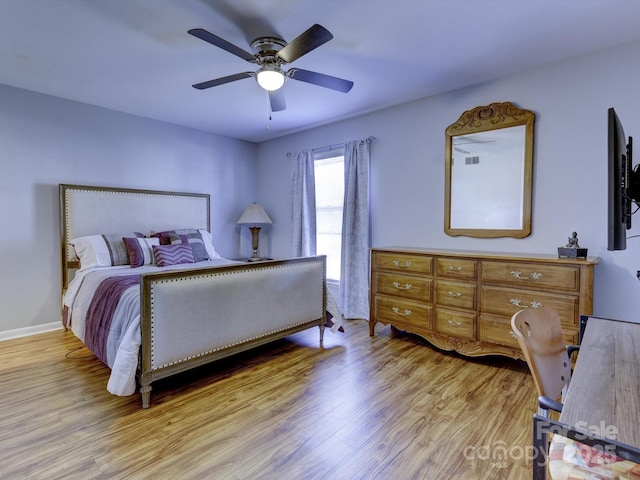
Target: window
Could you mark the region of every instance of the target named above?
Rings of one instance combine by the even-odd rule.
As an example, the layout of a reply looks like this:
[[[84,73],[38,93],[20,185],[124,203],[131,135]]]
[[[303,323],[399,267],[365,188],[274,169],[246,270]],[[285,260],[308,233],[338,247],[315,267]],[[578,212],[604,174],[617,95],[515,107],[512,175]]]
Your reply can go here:
[[[342,220],[344,196],[344,157],[341,152],[337,155],[335,151],[322,154],[316,154],[314,160],[316,199],[316,204],[317,254],[327,256],[327,279],[339,282],[341,266]]]

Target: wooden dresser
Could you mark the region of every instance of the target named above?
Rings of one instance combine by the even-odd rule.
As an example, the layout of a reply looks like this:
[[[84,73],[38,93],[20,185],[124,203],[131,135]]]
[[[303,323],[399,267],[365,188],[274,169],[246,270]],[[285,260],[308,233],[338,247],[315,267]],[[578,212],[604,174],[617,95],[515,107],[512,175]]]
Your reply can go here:
[[[524,358],[510,327],[511,316],[520,309],[547,306],[559,311],[567,344],[578,341],[579,315],[592,315],[594,267],[598,262],[599,258],[577,259],[560,258],[549,255],[525,255],[393,247],[371,249],[370,335],[374,335],[375,323],[390,324],[397,329],[419,335],[438,347],[471,356],[496,354],[517,358]]]

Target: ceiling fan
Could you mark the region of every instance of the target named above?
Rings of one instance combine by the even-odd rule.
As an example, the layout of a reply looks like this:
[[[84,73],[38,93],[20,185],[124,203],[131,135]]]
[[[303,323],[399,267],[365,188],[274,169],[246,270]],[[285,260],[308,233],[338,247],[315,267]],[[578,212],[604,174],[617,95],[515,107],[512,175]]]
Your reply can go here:
[[[282,87],[288,78],[324,87],[345,93],[349,92],[353,86],[353,82],[339,78],[299,68],[291,68],[287,71],[282,70],[282,65],[291,63],[311,51],[332,39],[333,35],[323,26],[315,24],[289,43],[280,38],[271,36],[259,37],[251,43],[253,54],[201,28],[190,29],[188,33],[215,46],[223,49],[247,61],[259,65],[258,71],[243,72],[195,84],[192,87],[201,90],[254,76],[260,86],[268,92],[272,112],[286,110],[286,103]]]

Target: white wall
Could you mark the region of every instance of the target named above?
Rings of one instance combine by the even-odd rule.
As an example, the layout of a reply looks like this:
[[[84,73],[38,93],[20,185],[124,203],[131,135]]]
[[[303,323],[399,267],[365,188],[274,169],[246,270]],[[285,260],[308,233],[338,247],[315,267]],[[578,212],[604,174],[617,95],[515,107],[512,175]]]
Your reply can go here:
[[[255,176],[256,148],[254,144],[9,87],[0,85],[0,224],[4,228],[0,240],[0,309],[0,332],[29,330],[33,327],[60,321],[60,264],[58,197],[58,183],[65,183],[207,193],[211,194],[211,224],[216,247],[223,256],[237,257],[240,243],[240,229],[235,223],[246,205],[253,201],[256,187]]]
[[[602,258],[595,275],[594,314],[606,317],[640,321],[640,285],[635,274],[640,268],[640,238],[629,240],[627,251],[607,252],[607,108],[615,107],[628,135],[640,137],[640,116],[638,82],[640,75],[640,42],[536,69],[469,88],[433,97],[260,144],[258,148],[258,194],[274,223],[268,242],[271,255],[277,257],[291,255],[291,209],[289,152],[324,146],[373,135],[379,139],[372,146],[371,184],[372,246],[398,245],[473,250],[555,254],[574,230],[578,232],[581,246],[589,249],[589,255]],[[444,130],[464,111],[479,105],[508,101],[536,113],[534,156],[533,234],[524,239],[476,239],[465,237],[450,237],[444,234]],[[640,214],[634,217],[634,227],[628,235],[640,234]]]
[[[5,228],[0,238],[0,334],[59,321],[60,265],[57,186],[61,182],[211,193],[212,203],[212,231],[221,254],[231,257],[249,253],[249,235],[234,224],[246,205],[256,200],[264,206],[274,223],[261,237],[261,253],[279,257],[291,255],[291,223],[290,166],[286,153],[374,135],[371,176],[372,240],[374,246],[397,245],[512,252],[555,253],[573,230],[579,232],[580,244],[602,260],[596,271],[594,306],[596,316],[640,320],[640,284],[634,274],[640,267],[640,238],[629,240],[626,252],[606,251],[606,113],[609,106],[615,107],[628,135],[640,137],[640,112],[637,88],[640,66],[631,60],[640,58],[640,42],[422,100],[257,145],[218,136],[0,85],[0,223]],[[510,101],[537,112],[534,175],[533,232],[527,239],[477,239],[447,236],[443,233],[444,131],[464,110],[496,101]],[[640,215],[636,215],[630,236],[640,234]]]

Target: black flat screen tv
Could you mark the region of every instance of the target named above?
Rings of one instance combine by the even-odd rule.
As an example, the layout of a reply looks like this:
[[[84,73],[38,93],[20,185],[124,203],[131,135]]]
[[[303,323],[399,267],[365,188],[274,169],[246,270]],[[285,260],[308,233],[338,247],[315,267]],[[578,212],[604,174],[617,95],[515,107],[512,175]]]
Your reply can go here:
[[[622,125],[614,109],[610,108],[608,112],[608,250],[626,250],[626,232],[631,228],[634,209],[640,199],[640,171],[633,169],[632,160],[632,137],[626,138]]]

